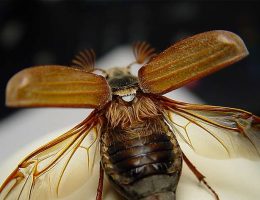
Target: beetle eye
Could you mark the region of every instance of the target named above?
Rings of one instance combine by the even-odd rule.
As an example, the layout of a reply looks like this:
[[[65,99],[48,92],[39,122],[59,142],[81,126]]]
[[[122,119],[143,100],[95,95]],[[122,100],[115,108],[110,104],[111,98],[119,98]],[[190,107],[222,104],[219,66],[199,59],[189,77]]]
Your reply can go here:
[[[130,94],[132,95],[122,96],[122,99],[127,102],[131,102],[135,97],[135,94]]]

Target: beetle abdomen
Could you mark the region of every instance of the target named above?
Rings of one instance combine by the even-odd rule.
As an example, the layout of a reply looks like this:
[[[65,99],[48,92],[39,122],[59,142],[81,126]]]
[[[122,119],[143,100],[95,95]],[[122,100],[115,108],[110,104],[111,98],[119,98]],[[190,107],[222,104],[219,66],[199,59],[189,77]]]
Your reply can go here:
[[[108,155],[116,173],[120,173],[125,177],[129,177],[135,181],[151,174],[166,173],[168,168],[169,168],[174,160],[174,155],[172,151],[173,150],[173,146],[169,139],[168,135],[157,134],[159,135],[152,135],[146,136],[142,138],[136,138],[132,140],[128,141],[127,146],[123,143],[114,144],[114,145],[108,148]]]
[[[127,130],[113,128],[106,133],[104,133],[101,144],[102,165],[109,179],[120,193],[128,199],[141,199],[146,200],[151,199],[174,199],[176,187],[178,183],[182,165],[181,151],[175,137],[161,117],[157,117],[156,119],[147,119],[147,121],[133,126]],[[108,136],[113,142],[108,145],[105,144],[105,141]],[[131,135],[131,137],[124,137],[125,133]]]

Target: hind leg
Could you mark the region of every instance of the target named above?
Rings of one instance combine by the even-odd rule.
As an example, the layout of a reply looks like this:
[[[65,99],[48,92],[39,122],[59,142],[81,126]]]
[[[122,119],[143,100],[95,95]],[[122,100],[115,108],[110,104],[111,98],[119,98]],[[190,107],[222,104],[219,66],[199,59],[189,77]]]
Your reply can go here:
[[[104,171],[100,163],[100,168],[99,181],[97,191],[96,200],[102,200],[103,185],[104,173]]]
[[[200,182],[201,182],[212,192],[215,197],[216,200],[219,200],[218,194],[213,190],[211,186],[208,186],[210,185],[206,182],[205,177],[202,173],[197,170],[196,168],[191,162],[185,155],[183,152],[182,156],[183,154],[183,159],[189,168],[194,174]]]

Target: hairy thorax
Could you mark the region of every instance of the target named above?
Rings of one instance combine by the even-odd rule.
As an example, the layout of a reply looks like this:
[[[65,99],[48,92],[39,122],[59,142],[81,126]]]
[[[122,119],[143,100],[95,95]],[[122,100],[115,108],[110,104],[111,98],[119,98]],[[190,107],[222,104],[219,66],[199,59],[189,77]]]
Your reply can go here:
[[[108,107],[106,114],[106,117],[110,126],[115,127],[119,126],[123,128],[134,126],[139,123],[141,123],[145,121],[145,119],[149,118],[153,118],[160,115],[160,108],[153,100],[148,97],[144,95],[139,95],[137,94],[135,98],[132,102],[126,102],[119,97],[112,101]]]

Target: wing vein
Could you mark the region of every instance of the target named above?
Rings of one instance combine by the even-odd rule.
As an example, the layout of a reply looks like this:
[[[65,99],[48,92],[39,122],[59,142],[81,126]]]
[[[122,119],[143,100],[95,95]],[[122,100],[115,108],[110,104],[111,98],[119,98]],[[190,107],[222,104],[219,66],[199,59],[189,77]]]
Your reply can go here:
[[[201,128],[207,132],[214,138],[218,141],[228,154],[230,158],[230,153],[228,149],[220,138],[219,138],[210,131],[200,124],[196,122],[197,121],[189,118],[189,117],[174,109],[172,109],[170,108],[171,111],[178,114],[179,115],[183,117],[194,124]]]

